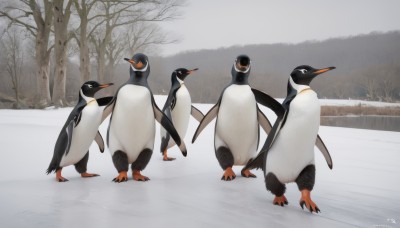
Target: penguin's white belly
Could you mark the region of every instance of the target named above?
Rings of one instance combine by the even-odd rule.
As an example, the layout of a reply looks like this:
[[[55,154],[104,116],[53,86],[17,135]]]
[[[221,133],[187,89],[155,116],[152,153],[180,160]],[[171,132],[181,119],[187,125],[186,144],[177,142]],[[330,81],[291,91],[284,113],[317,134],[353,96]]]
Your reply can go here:
[[[172,119],[173,124],[179,135],[181,139],[185,139],[184,138],[186,134],[190,116],[191,110],[191,98],[189,93],[187,89],[183,84],[179,89],[176,94],[176,103],[174,108],[171,113]],[[177,144],[175,142],[170,136],[169,142],[167,148],[169,148]],[[166,130],[162,128],[163,132]]]
[[[314,147],[320,123],[320,105],[316,93],[310,89],[297,95],[291,103],[287,119],[285,125],[280,131],[273,145],[267,155],[266,173],[273,172],[281,183],[286,183],[295,181],[299,174],[307,165],[314,164]]]
[[[98,130],[99,125],[101,124],[102,110],[94,100],[83,108],[81,115],[81,119],[78,125],[73,129],[73,133],[70,148],[68,154],[63,156],[61,160],[60,165],[62,167],[75,164],[81,160],[85,155],[88,151],[91,144],[93,142]]]
[[[109,136],[109,147],[112,156],[116,151],[121,150],[127,154],[129,163],[133,163],[135,161],[142,150],[148,148],[153,150],[155,133],[155,119],[152,104],[150,91],[146,87],[133,85],[125,85],[119,90],[117,100],[114,108],[110,125]]]
[[[215,148],[217,149],[222,146],[228,147],[232,153],[234,160],[234,165],[243,165],[247,164],[248,160],[256,155],[256,152],[258,140],[258,131],[257,108],[254,95],[251,90],[250,86],[246,85],[232,85],[225,89],[220,105],[216,124],[215,141]]]

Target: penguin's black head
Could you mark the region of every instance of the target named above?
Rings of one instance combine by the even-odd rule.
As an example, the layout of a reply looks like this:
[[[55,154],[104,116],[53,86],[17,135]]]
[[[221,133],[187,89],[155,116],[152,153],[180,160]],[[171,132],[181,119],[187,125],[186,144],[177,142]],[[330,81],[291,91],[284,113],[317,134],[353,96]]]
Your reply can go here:
[[[239,55],[236,59],[234,64],[234,68],[236,72],[246,73],[250,68],[250,62],[251,64],[250,58],[246,55]]]
[[[136,72],[149,72],[149,61],[147,56],[141,53],[137,53],[139,54],[135,54],[131,59],[125,58],[123,59],[127,61],[131,64],[131,71]]]
[[[179,68],[175,70],[172,75],[172,76],[176,75],[175,76],[182,81],[184,81],[186,77],[195,71],[196,71],[199,69],[197,68],[190,70],[189,70],[185,68]]]
[[[296,84],[303,85],[309,85],[313,78],[314,78],[320,74],[335,69],[335,67],[329,67],[321,69],[316,69],[310,66],[306,65],[302,65],[295,68],[290,75],[293,80]]]
[[[102,89],[110,86],[114,84],[113,83],[103,84],[99,84],[98,82],[94,81],[86,81],[81,87],[81,91],[84,96],[89,97],[94,97],[94,94],[100,90]]]
[[[232,75],[232,83],[241,85],[248,84],[248,79],[250,72],[251,65],[251,61],[249,57],[246,55],[239,55],[235,60],[235,61],[233,65],[231,73]]]

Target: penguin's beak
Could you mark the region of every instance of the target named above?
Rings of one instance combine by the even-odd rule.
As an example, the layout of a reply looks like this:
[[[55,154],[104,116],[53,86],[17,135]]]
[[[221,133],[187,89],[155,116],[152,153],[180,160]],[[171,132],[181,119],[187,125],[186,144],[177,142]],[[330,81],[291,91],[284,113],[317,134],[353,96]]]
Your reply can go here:
[[[109,84],[104,84],[99,86],[99,88],[102,88],[100,89],[106,88],[112,85],[115,85],[112,83],[107,83]]]
[[[132,64],[135,64],[135,61],[131,59],[127,58],[124,58],[125,61],[127,61]]]
[[[140,61],[137,63],[132,59],[124,58],[124,60],[125,60],[132,64],[135,69],[139,69],[139,70],[143,68],[144,68],[145,65]]]
[[[193,72],[198,70],[198,68],[193,68],[195,69],[189,70],[189,73],[188,74],[194,73]]]
[[[318,69],[313,72],[313,75],[316,76],[318,75],[334,69],[337,67],[326,67],[328,68]]]

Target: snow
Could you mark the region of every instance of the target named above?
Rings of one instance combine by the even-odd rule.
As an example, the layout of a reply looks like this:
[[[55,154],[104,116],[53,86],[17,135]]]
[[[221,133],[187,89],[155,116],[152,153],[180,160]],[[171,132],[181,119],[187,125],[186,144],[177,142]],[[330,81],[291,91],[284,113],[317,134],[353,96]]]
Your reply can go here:
[[[400,107],[400,103],[395,103],[383,102],[373,101],[355,100],[351,100],[331,99],[320,99],[320,101],[321,105],[328,106],[353,106],[372,107],[391,107],[393,108],[398,107],[396,108]]]
[[[400,132],[378,131],[331,127],[321,127],[319,132],[331,153],[334,164],[333,171],[328,168],[320,152],[316,149],[316,161],[317,171],[316,184],[312,194],[313,199],[321,210],[322,214],[312,214],[300,208],[299,203],[300,194],[295,184],[287,185],[288,206],[282,207],[272,205],[273,195],[266,191],[261,169],[253,172],[259,177],[255,179],[247,179],[240,176],[240,167],[234,167],[237,177],[234,181],[228,182],[221,181],[222,171],[214,155],[213,142],[214,123],[210,123],[194,144],[189,143],[198,123],[191,117],[187,136],[185,140],[188,150],[188,155],[185,159],[175,146],[168,154],[177,158],[174,162],[163,162],[159,152],[160,140],[158,123],[156,135],[155,148],[151,161],[143,173],[152,180],[145,182],[135,182],[130,178],[128,182],[118,184],[110,181],[117,175],[108,150],[101,154],[95,143],[91,145],[88,172],[98,173],[102,176],[88,179],[81,178],[72,166],[63,169],[63,175],[71,181],[64,183],[56,183],[54,174],[46,175],[45,171],[52,156],[55,140],[71,109],[71,108],[48,110],[0,110],[0,143],[2,150],[0,154],[0,227],[120,227],[124,226],[137,227],[311,227],[400,227]],[[207,112],[211,105],[195,104],[202,112]],[[100,131],[105,138],[108,121],[101,125]],[[166,97],[157,96],[156,101],[161,107]],[[267,116],[274,122],[273,112],[266,110]],[[262,133],[262,143],[266,137]]]

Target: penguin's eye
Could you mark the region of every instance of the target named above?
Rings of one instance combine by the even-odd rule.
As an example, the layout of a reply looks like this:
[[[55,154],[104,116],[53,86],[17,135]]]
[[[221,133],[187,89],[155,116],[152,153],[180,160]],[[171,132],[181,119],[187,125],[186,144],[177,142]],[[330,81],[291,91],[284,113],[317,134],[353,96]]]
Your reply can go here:
[[[90,88],[94,87],[92,85],[88,84],[88,87]]]
[[[182,74],[181,71],[176,72],[179,74]]]
[[[300,69],[299,71],[303,73],[303,74],[307,73],[307,70],[305,69]]]

